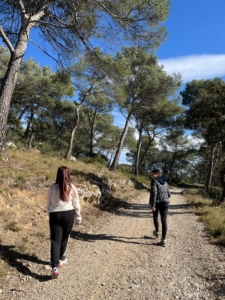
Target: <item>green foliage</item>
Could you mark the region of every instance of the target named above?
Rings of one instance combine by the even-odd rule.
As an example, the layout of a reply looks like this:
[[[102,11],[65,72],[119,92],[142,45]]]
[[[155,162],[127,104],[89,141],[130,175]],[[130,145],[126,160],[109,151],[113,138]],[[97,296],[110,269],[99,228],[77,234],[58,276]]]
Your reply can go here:
[[[225,113],[225,82],[220,78],[216,78],[212,80],[194,80],[189,83],[187,83],[185,89],[181,94],[183,98],[183,104],[189,107],[185,112],[186,118],[186,127],[195,130],[202,135],[209,145],[214,145],[220,141],[225,141],[225,135],[224,126],[225,122],[223,117]]]
[[[99,164],[103,166],[107,166],[108,165],[108,161],[106,157],[100,154],[95,154],[91,157],[90,158],[89,162],[92,163],[94,163]]]
[[[45,176],[46,181],[50,180],[52,176],[51,175],[50,173],[46,173]]]
[[[23,174],[19,174],[17,177],[17,181],[19,181],[23,182],[27,179],[25,179],[25,175]]]
[[[139,135],[138,145],[135,157],[136,164],[135,169],[135,175],[137,175],[137,168],[139,163],[138,158],[140,153],[141,141],[143,132],[147,132],[149,135],[149,127],[156,128],[158,125],[160,132],[164,126],[165,128],[165,123],[172,119],[176,113],[181,113],[181,109],[178,105],[177,96],[174,95],[181,84],[181,78],[180,74],[168,75],[158,63],[157,57],[153,54],[149,54],[139,47],[125,47],[122,52],[118,52],[117,57],[117,62],[122,63],[127,70],[127,75],[121,81],[121,88],[122,92],[115,96],[120,109],[126,116],[125,126],[119,142],[117,151],[110,169],[113,170],[117,167],[118,159],[124,146],[124,140],[126,137],[128,126],[131,119],[135,119],[135,126],[138,131]],[[124,93],[124,88],[127,93]]]
[[[185,194],[188,195],[192,195],[197,197],[199,196],[203,199],[205,199],[211,202],[211,204],[218,203],[220,203],[216,201],[218,200],[219,202],[221,195],[221,188],[217,187],[211,187],[207,190],[202,186],[201,188],[200,186],[197,188],[189,188],[184,191]]]

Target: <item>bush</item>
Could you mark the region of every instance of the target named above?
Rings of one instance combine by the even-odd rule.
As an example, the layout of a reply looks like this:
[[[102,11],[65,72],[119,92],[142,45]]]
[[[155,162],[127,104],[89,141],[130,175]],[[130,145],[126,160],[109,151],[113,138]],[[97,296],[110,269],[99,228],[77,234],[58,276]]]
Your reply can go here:
[[[225,245],[225,212],[223,207],[216,207],[211,205],[214,204],[214,199],[207,198],[207,194],[205,190],[192,190],[192,193],[190,193],[186,189],[186,197],[187,201],[191,207],[195,209],[196,214],[200,215],[200,219],[206,224],[207,229],[211,235],[215,240],[215,242],[221,245]],[[204,196],[202,196],[198,194],[202,194]]]
[[[222,240],[225,242],[225,217],[224,210],[218,207],[205,207],[202,211],[201,216],[201,220],[205,222],[207,226],[207,228],[213,236],[214,238]]]

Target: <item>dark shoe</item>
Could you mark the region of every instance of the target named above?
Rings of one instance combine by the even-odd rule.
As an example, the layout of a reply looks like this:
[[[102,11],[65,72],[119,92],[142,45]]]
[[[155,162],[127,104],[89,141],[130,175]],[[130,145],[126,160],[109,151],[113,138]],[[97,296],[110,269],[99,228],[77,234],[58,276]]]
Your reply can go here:
[[[159,237],[159,233],[155,230],[154,229],[153,234],[154,236],[158,238]]]
[[[159,243],[160,246],[165,247],[166,243],[165,240],[162,239]]]

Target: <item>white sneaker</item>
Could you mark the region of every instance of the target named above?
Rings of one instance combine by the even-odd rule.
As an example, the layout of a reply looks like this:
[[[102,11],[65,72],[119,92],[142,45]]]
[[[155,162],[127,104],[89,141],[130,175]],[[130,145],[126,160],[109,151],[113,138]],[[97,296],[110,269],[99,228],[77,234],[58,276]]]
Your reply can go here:
[[[52,269],[52,279],[54,279],[58,278],[59,274],[58,267],[57,269],[56,267]]]
[[[66,264],[68,260],[67,257],[65,257],[59,260],[61,262],[59,263]]]

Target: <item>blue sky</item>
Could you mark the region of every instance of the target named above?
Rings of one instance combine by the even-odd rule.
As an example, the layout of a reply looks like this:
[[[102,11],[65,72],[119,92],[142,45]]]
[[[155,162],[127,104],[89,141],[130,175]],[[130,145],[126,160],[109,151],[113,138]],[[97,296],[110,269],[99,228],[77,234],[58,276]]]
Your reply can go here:
[[[182,75],[184,83],[193,79],[202,79],[219,77],[223,77],[225,74],[225,36],[224,32],[225,24],[225,0],[172,0],[170,12],[168,19],[165,24],[167,28],[168,34],[167,42],[163,43],[157,52],[160,63],[165,66],[165,70],[169,73],[176,72],[180,72]]]
[[[164,65],[165,70],[170,74],[178,72],[182,74],[183,82],[182,90],[187,82],[196,79],[205,79],[225,76],[225,0],[171,0],[171,7],[168,19],[165,23],[168,33],[167,41],[162,44],[156,52],[159,58],[159,63]],[[35,46],[29,45],[25,58],[26,59],[31,56],[42,65],[47,65],[54,66],[55,64],[53,60],[45,55],[40,53]],[[120,114],[115,113],[115,124],[123,128],[125,120]],[[125,162],[125,157],[123,153],[120,162]]]

